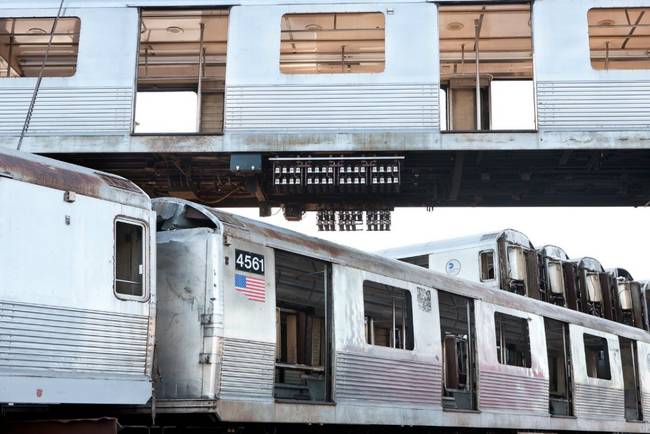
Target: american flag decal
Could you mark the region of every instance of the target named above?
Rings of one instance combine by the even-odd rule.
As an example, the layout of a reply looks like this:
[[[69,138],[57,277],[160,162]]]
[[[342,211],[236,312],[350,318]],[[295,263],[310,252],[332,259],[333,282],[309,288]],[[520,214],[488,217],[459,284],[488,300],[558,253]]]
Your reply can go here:
[[[265,302],[265,280],[262,278],[252,277],[235,273],[235,290],[245,295],[250,300],[258,302]]]

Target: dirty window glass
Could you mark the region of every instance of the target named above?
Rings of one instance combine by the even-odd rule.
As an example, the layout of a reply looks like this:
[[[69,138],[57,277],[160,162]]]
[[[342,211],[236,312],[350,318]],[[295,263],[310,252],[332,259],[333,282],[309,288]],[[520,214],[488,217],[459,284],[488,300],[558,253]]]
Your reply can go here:
[[[494,250],[484,251],[480,253],[480,265],[481,281],[487,281],[495,279],[494,254]]]
[[[369,281],[364,281],[363,289],[365,330],[366,342],[372,345],[409,350],[414,350],[411,296],[409,291],[392,286]]]
[[[144,238],[144,228],[142,225],[118,220],[115,224],[115,292],[120,295],[135,297],[142,297],[145,295],[144,284],[144,255],[145,251]]]
[[[611,380],[611,373],[609,359],[608,346],[607,339],[605,338],[588,334],[583,334],[584,345],[585,349],[585,357],[587,373],[589,377],[602,379]]]
[[[644,8],[592,8],[588,13],[590,55],[592,67],[597,70],[607,70],[612,69],[617,70],[650,69],[650,7]]]
[[[527,319],[496,312],[495,317],[496,345],[497,350],[498,362],[502,364],[527,368],[531,368],[531,356],[529,330],[528,320]]]
[[[385,65],[385,18],[383,13],[374,12],[372,13],[324,13],[286,14],[282,17],[281,34],[280,71],[286,74],[359,73],[372,73],[383,72]]]
[[[38,77],[43,66],[43,77],[69,77],[75,75],[78,55],[80,24],[79,18],[64,17],[57,20],[55,28],[55,18],[41,17],[33,18],[0,18],[0,78],[25,77]],[[47,60],[44,66],[45,57],[47,52]]]

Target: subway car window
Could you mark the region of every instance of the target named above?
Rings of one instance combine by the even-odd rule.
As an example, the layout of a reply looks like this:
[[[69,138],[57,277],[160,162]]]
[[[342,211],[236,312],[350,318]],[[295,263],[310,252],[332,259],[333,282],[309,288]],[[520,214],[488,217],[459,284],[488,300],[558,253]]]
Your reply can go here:
[[[453,131],[535,130],[535,118],[533,72],[533,51],[531,23],[531,9],[529,3],[511,4],[473,4],[440,5],[439,11],[441,88],[445,90],[446,98],[440,100],[446,104],[440,130]]]
[[[611,380],[611,374],[607,339],[605,338],[588,334],[583,334],[587,373],[589,377],[607,380]]]
[[[487,281],[495,279],[494,254],[494,250],[490,250],[488,251],[484,251],[479,253],[480,267],[481,281]]]
[[[167,133],[220,134],[223,130],[225,78],[229,11],[225,9],[147,10],[141,12],[136,105],[134,132],[144,134]]]
[[[281,32],[280,71],[285,74],[325,74],[348,73],[376,73],[384,71],[385,65],[385,15],[379,12],[369,13],[324,13],[286,14],[282,17]]]
[[[145,252],[144,243],[144,226],[124,221],[117,220],[115,224],[115,292],[119,295],[131,297],[144,297],[145,293],[144,288],[144,256]]]
[[[650,7],[644,8],[593,8],[588,13],[589,40],[591,64],[595,70],[645,70],[650,69]]]
[[[531,368],[531,357],[530,342],[528,320],[498,312],[495,312],[495,319],[496,344],[498,361],[502,364],[527,368]]]
[[[52,17],[39,17],[37,18],[0,18],[0,78],[25,77],[39,77],[42,68],[42,77],[70,77],[76,73],[80,28],[80,18],[68,17],[56,19]]]
[[[370,281],[364,281],[363,288],[365,331],[366,342],[371,345],[410,350],[414,349],[412,310],[411,295],[409,291],[399,288]]]

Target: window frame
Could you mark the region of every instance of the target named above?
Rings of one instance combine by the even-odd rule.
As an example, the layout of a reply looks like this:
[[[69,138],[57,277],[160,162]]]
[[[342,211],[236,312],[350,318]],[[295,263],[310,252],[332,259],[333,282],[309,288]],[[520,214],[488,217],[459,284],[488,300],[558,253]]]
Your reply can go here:
[[[316,77],[321,76],[364,76],[382,74],[386,72],[388,60],[387,55],[387,14],[381,10],[347,10],[345,11],[285,11],[280,17],[280,28],[278,58],[278,70],[281,76],[295,76],[299,77],[314,76]],[[384,24],[383,30],[384,34],[383,43],[383,66],[381,71],[371,72],[299,72],[295,73],[282,71],[282,22],[287,15],[330,15],[328,14],[336,15],[375,14],[381,14],[383,18]]]
[[[611,359],[609,353],[609,341],[607,337],[593,334],[594,333],[582,332],[582,341],[585,359],[585,371],[588,378],[596,380],[607,381],[612,381],[613,377],[612,372],[612,368]],[[608,373],[608,378],[605,378],[598,376],[598,367],[596,364],[596,376],[590,375],[587,357],[587,344],[586,339],[587,337],[600,340],[601,343],[604,343],[604,352],[606,357],[605,359],[607,363]]]
[[[587,48],[589,55],[588,60],[591,70],[600,73],[606,73],[614,71],[614,73],[625,72],[635,73],[644,72],[650,72],[650,65],[646,68],[612,68],[608,67],[598,68],[594,67],[594,61],[592,56],[591,41],[592,36],[590,31],[589,18],[590,12],[598,10],[605,11],[635,9],[647,9],[650,13],[650,5],[646,6],[635,6],[627,7],[623,6],[601,7],[594,6],[589,8],[586,15],[587,21]],[[633,28],[637,27],[633,24],[627,26]],[[650,52],[650,46],[645,50]],[[639,49],[643,51],[643,48]],[[619,37],[624,37],[624,35]]]
[[[61,15],[58,19],[70,19],[77,20],[79,29],[78,36],[78,41],[76,46],[74,70],[72,74],[68,75],[61,75],[49,76],[45,74],[47,67],[44,70],[43,78],[50,79],[50,78],[63,79],[68,79],[76,77],[79,67],[79,62],[80,58],[79,54],[80,50],[82,34],[82,20],[80,16],[74,15]],[[0,21],[5,20],[21,20],[38,19],[43,20],[47,19],[52,20],[52,27],[57,18],[57,16],[0,16]],[[0,80],[5,79],[38,79],[39,74],[32,76],[8,76],[0,74]],[[52,35],[52,31],[45,33],[41,35],[47,37]],[[10,61],[12,59],[7,59],[7,66],[8,70],[11,68]],[[13,37],[13,34],[10,34],[9,38]]]
[[[478,252],[479,270],[479,278],[480,282],[492,282],[497,280],[496,254],[496,249],[485,249]],[[492,262],[494,277],[487,279],[483,279],[483,271],[482,254],[492,253]]]
[[[497,310],[495,310],[493,316],[495,336],[495,345],[496,359],[499,365],[508,366],[524,369],[532,369],[533,363],[533,352],[531,336],[531,326],[530,328],[531,319],[527,317],[515,315]],[[507,363],[507,360],[500,360],[499,347],[496,342],[500,340],[497,331],[497,315],[504,316],[524,322],[526,324],[528,355],[528,367],[524,362],[524,366]],[[503,342],[498,342],[502,345],[505,341]]]
[[[402,337],[404,344],[404,348],[390,345],[386,346],[374,344],[369,342],[370,338],[370,333],[363,337],[363,341],[367,346],[375,348],[383,348],[391,350],[412,352],[416,350],[415,333],[415,327],[413,301],[413,295],[409,289],[398,286],[388,283],[381,282],[368,278],[364,278],[362,284],[361,292],[363,307],[363,327],[362,331],[363,335],[366,335],[366,327],[370,326],[365,322],[370,316],[366,314],[366,305],[365,291],[366,283],[383,286],[384,287],[388,286],[403,291],[407,296],[408,306],[410,309],[405,310],[405,317],[406,322],[405,326],[410,325],[410,329],[405,327],[407,331],[406,335]],[[410,341],[413,347],[409,348],[409,340],[407,337],[410,332],[411,337]],[[392,345],[397,345],[394,341]],[[392,321],[396,321],[394,317]]]
[[[118,215],[113,219],[112,242],[113,247],[112,252],[113,264],[112,279],[113,295],[120,300],[125,301],[148,302],[150,298],[149,282],[150,276],[150,272],[149,268],[150,264],[149,251],[150,253],[149,230],[148,223],[142,220],[123,215]],[[117,292],[117,223],[124,223],[141,227],[143,232],[142,237],[143,243],[143,261],[142,288],[142,295],[138,296],[124,294]]]

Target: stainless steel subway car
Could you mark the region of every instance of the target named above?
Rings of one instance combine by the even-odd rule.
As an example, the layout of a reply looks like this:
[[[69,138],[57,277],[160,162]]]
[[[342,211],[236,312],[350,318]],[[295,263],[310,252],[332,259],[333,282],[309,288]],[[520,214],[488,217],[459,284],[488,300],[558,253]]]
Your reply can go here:
[[[155,304],[155,220],[149,197],[134,184],[123,178],[24,153],[0,150],[0,404],[145,404],[151,396],[151,370],[153,355]]]
[[[224,422],[288,423],[459,427],[549,430],[646,432],[650,408],[650,336],[646,331],[530,298],[451,277],[408,264],[372,255],[178,199],[154,199],[153,206],[158,215],[158,267],[157,368],[161,383],[156,388],[156,410],[159,415],[185,412],[209,414]]]

